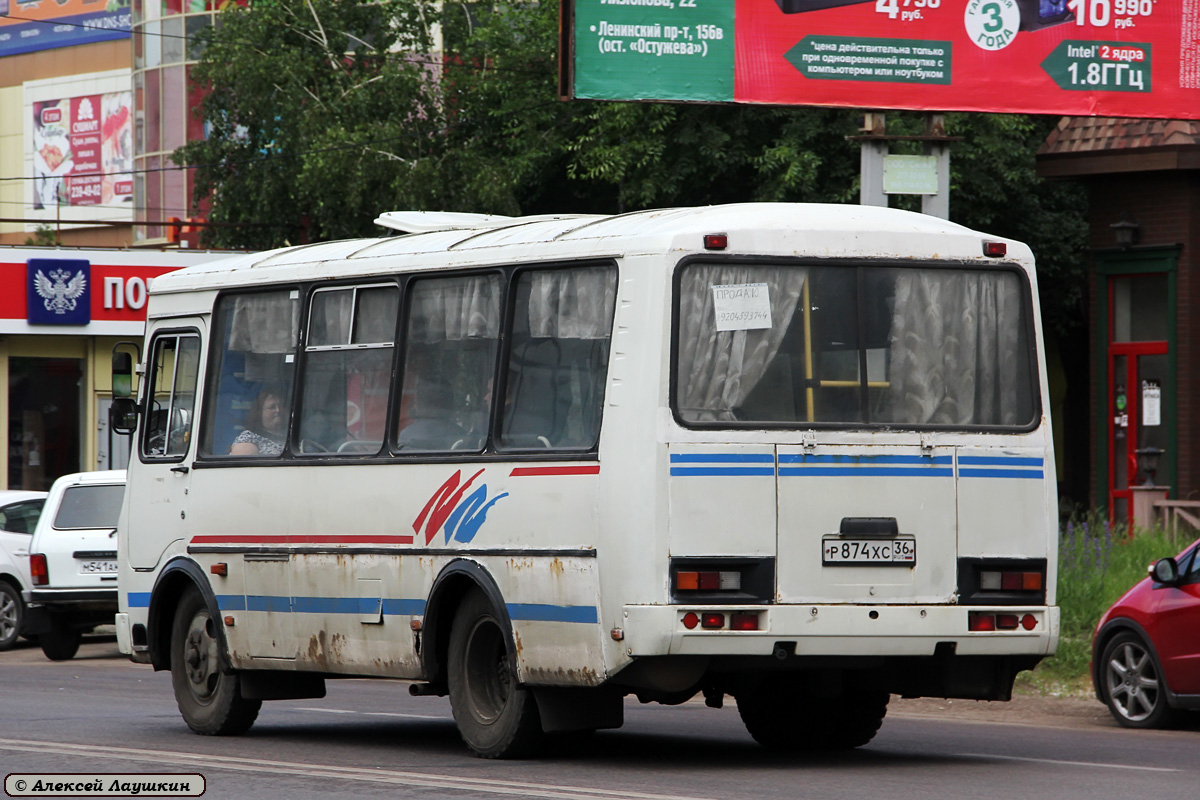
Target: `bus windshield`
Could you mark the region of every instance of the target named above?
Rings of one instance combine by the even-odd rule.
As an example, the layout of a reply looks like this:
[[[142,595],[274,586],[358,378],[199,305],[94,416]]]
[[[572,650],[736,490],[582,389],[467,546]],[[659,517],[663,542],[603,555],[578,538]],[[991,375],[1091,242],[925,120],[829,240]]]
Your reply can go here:
[[[1024,429],[1034,424],[1037,406],[1027,289],[1019,272],[1002,269],[741,263],[691,263],[681,268],[678,293],[675,409],[681,423],[705,427],[752,427],[867,426],[883,428],[942,427]]]

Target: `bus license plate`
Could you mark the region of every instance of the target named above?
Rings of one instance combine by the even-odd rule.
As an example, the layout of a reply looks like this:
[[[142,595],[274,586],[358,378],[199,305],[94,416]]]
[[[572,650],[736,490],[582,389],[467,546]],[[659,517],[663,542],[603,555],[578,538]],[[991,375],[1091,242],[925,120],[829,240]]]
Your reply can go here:
[[[896,539],[848,539],[840,537],[824,538],[822,545],[823,565],[898,565],[911,566],[915,565],[916,553],[915,539],[910,538]]]
[[[106,561],[93,560],[80,562],[80,572],[83,574],[115,574],[118,570],[118,564],[114,561]]]

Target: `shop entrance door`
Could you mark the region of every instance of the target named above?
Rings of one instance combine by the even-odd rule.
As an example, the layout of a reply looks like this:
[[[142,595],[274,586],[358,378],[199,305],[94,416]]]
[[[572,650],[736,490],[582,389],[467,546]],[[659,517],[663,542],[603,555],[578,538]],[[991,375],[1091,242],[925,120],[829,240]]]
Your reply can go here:
[[[8,489],[48,490],[57,477],[82,470],[82,434],[85,414],[83,403],[84,360],[67,358],[9,357],[9,420]]]
[[[1108,398],[1108,503],[1110,518],[1115,522],[1130,521],[1133,513],[1133,486],[1144,485],[1151,476],[1155,485],[1168,486],[1173,482],[1172,457],[1161,457],[1153,477],[1139,469],[1137,451],[1144,448],[1169,449],[1168,399],[1175,388],[1169,385],[1168,284],[1166,274],[1113,275],[1108,281],[1109,339],[1107,350]]]

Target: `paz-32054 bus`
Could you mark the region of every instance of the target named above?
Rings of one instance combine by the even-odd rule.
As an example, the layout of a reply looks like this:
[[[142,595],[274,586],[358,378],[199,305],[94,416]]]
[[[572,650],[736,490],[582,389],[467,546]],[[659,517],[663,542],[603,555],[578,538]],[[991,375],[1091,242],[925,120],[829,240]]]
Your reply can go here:
[[[472,752],[491,757],[531,753],[544,733],[620,726],[624,697],[675,704],[701,694],[712,707],[731,696],[753,738],[772,748],[853,747],[869,742],[884,718],[889,695],[1008,699],[1015,674],[1053,653],[1057,643],[1055,477],[1033,257],[1027,247],[919,214],[859,206],[748,204],[596,216],[498,217],[396,211],[377,220],[404,235],[302,246],[220,260],[158,277],[153,283],[120,545],[118,644],[134,660],[170,670],[181,715],[200,734],[234,734],[251,726],[264,700],[323,696],[328,677],[373,676],[410,680],[413,694],[448,695],[458,728]],[[133,399],[116,404],[133,420]]]

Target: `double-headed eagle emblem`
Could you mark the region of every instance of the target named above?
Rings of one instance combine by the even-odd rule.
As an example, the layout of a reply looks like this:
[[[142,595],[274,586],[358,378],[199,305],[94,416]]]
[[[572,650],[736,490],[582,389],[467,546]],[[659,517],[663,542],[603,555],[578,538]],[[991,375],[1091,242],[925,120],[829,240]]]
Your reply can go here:
[[[75,310],[78,298],[82,296],[86,288],[87,280],[82,270],[72,274],[69,270],[58,269],[50,271],[49,278],[39,269],[34,278],[35,289],[38,295],[43,298],[46,311],[61,315]]]

